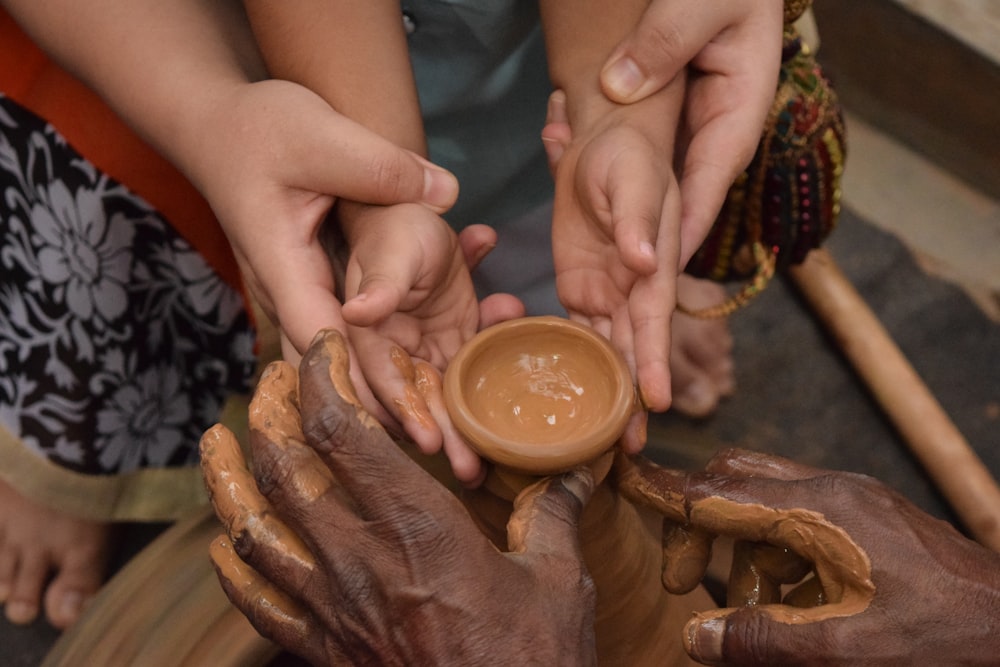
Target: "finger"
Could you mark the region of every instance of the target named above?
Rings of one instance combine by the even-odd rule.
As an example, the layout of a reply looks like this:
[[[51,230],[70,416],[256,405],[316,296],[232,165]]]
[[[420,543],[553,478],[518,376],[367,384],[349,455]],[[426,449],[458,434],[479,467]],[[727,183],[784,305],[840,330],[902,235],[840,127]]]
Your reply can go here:
[[[762,543],[737,541],[734,546],[732,563],[727,591],[727,607],[756,606],[767,604],[776,604],[782,601],[782,585],[800,582],[811,570],[812,565],[788,549]]]
[[[778,71],[780,66],[781,20],[774,7],[766,6],[701,53],[696,62],[702,74],[692,86],[687,102],[690,140],[685,155],[681,188],[683,205],[681,266],[685,264],[697,249],[713,224],[734,181],[750,162],[759,146],[766,117],[774,102]]]
[[[309,612],[241,560],[227,537],[221,536],[211,542],[209,553],[223,589],[231,602],[250,622],[260,634],[283,646],[293,646],[316,664],[321,664],[315,660],[322,657],[321,648],[317,643],[322,635]]]
[[[546,123],[542,130],[541,137],[547,158],[550,172],[554,175],[562,156],[572,139],[572,132],[569,122],[566,107],[566,93],[561,90],[556,90],[550,95],[547,106]]]
[[[274,266],[261,269],[257,277],[271,286],[271,298],[275,308],[276,324],[287,337],[300,355],[320,329],[333,327],[345,332],[346,326],[341,313],[341,303],[336,297],[333,275],[329,261],[325,253],[318,244],[289,250],[277,249],[285,254]],[[267,270],[275,275],[264,275]]]
[[[329,114],[329,121],[316,128],[310,139],[312,150],[305,152],[306,157],[299,165],[304,187],[315,192],[330,193],[358,202],[385,205],[419,201],[440,214],[450,208],[458,196],[458,183],[453,174],[437,166],[415,153],[403,149],[360,124],[338,114]],[[331,154],[339,157],[334,160],[328,159]],[[350,137],[350,141],[345,145],[344,137]]]
[[[428,500],[446,491],[408,457],[392,440],[378,422],[365,411],[358,400],[347,373],[347,353],[343,337],[337,331],[329,330],[320,333],[303,358],[299,373],[299,401],[306,442],[319,453],[344,490],[353,500],[362,517],[376,516],[400,505],[409,506],[418,495]]]
[[[593,475],[589,468],[581,467],[565,474],[547,478],[527,488],[515,499],[513,512],[508,523],[508,544],[512,552],[539,556],[554,555],[564,559],[569,555],[582,560],[579,539],[579,518],[594,490]]]
[[[525,316],[526,310],[522,301],[513,295],[499,293],[486,296],[480,303],[480,309],[479,330],[507,320],[520,318]]]
[[[714,536],[702,530],[673,523],[665,520],[663,532],[663,568],[661,580],[664,587],[668,592],[679,595],[692,591],[703,579],[711,558]]]
[[[645,151],[632,149],[623,152],[614,159],[607,171],[606,192],[610,202],[613,233],[622,263],[630,270],[641,275],[649,275],[657,270],[656,246],[666,190],[660,171],[649,167],[657,162]]]
[[[200,442],[202,468],[213,506],[232,542],[238,547],[245,558],[270,576],[275,573],[280,574],[284,582],[301,584],[315,568],[315,560],[305,545],[272,510],[270,504],[258,491],[253,477],[247,468],[241,449],[232,432],[219,424],[206,431]]]
[[[818,623],[791,622],[788,616],[780,616],[782,607],[751,607],[696,614],[685,626],[682,634],[685,649],[692,658],[704,664],[735,664],[751,666],[790,665],[807,664],[808,658],[827,654],[831,630]],[[797,614],[806,615],[815,610],[794,610]]]
[[[374,393],[406,434],[424,454],[433,454],[439,451],[442,445],[442,433],[417,385],[417,376],[413,359],[402,347],[376,330],[352,328],[352,338],[357,349],[360,363]]]
[[[441,376],[438,370],[426,362],[418,362],[415,366],[416,379],[415,383],[431,414],[441,431],[444,450],[457,480],[468,488],[476,488],[484,481],[486,470],[480,457],[473,451],[454,427],[444,402]]]
[[[661,412],[669,408],[671,399],[670,368],[671,320],[676,304],[676,271],[671,268],[676,266],[678,248],[672,234],[661,231],[656,248],[659,269],[652,275],[638,278],[629,297],[629,314],[634,334],[636,375],[644,406],[655,412]],[[668,196],[664,202],[663,216],[667,220],[676,220],[680,204],[676,196]]]
[[[461,230],[458,235],[458,240],[468,269],[470,273],[475,270],[483,259],[496,247],[497,239],[496,231],[487,225],[473,224]]]
[[[421,253],[415,252],[411,241],[404,242],[398,236],[390,235],[372,242],[370,238],[366,240],[367,251],[356,248],[349,261],[345,279],[345,294],[347,299],[342,310],[344,319],[348,324],[359,327],[373,326],[395,312],[418,280],[422,257]],[[384,209],[378,212],[382,214],[391,209]]]
[[[643,449],[647,441],[648,423],[648,412],[639,405],[636,410],[630,417],[627,423],[621,439],[620,445],[623,451],[627,454],[637,454]]]
[[[636,102],[659,90],[677,76],[703,47],[732,21],[731,12],[722,11],[705,11],[696,0],[673,0],[669,2],[660,1],[651,3],[632,32],[620,43],[608,58],[601,72],[601,85],[605,93],[613,102],[626,103]]]
[[[735,477],[754,477],[781,480],[794,480],[809,479],[826,473],[826,471],[778,456],[761,452],[733,448],[729,448],[717,452],[706,465],[705,470],[720,475]]]

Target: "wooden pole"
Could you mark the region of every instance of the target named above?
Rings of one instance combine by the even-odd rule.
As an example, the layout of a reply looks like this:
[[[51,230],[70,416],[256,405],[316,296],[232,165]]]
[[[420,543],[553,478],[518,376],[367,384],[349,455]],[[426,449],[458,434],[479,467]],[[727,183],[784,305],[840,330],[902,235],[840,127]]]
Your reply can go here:
[[[972,535],[982,544],[1000,552],[1000,487],[892,339],[884,327],[836,264],[827,251],[820,249],[811,252],[805,262],[788,270],[792,280],[873,394],[880,405]]]

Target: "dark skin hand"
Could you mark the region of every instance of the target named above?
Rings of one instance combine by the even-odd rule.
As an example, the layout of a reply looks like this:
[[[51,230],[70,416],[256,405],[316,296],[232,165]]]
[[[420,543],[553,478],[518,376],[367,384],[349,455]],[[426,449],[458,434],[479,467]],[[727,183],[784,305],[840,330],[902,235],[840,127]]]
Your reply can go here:
[[[864,475],[821,470],[762,453],[731,450],[716,454],[704,473],[687,474],[661,469],[640,460],[637,470],[647,486],[661,496],[680,497],[692,520],[686,523],[674,516],[672,539],[665,541],[667,557],[686,566],[671,582],[679,590],[695,584],[701,575],[693,555],[709,556],[703,547],[706,536],[721,534],[739,539],[730,586],[730,604],[754,604],[697,616],[685,627],[685,645],[692,658],[711,665],[996,665],[1000,654],[1000,556],[960,535],[951,525],[930,516],[882,483]],[[753,535],[753,526],[722,526],[709,514],[690,510],[704,498],[721,499],[746,507],[809,509],[840,529],[869,557],[874,596],[865,604],[862,580],[851,583],[852,569],[844,562],[834,563],[842,582],[827,576],[822,591],[808,583],[782,598],[774,584],[798,580],[802,573],[802,561],[793,554],[782,555]],[[855,613],[841,615],[830,603],[837,602],[847,611],[857,601],[862,608]],[[753,571],[762,585],[751,595],[746,585]],[[679,538],[678,531],[694,537],[689,541]],[[806,610],[790,607],[817,605]]]
[[[282,361],[267,368],[250,407],[250,436],[255,473],[249,473],[233,433],[218,425],[202,439],[202,462],[213,503],[228,533],[214,542],[211,553],[226,594],[262,634],[317,665],[517,664],[594,665],[593,584],[581,561],[576,523],[594,485],[586,469],[543,480],[519,495],[508,529],[510,552],[501,553],[483,536],[457,498],[407,456],[358,402],[348,378],[348,356],[339,333],[321,332],[304,357],[299,370]]]

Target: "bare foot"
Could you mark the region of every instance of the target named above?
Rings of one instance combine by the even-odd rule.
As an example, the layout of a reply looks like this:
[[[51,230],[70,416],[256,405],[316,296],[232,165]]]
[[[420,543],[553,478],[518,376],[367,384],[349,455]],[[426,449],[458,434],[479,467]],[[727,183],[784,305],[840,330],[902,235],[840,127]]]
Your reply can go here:
[[[731,394],[735,388],[734,366],[732,356],[733,342],[726,319],[699,319],[676,311],[672,319],[671,367],[673,400],[672,408],[686,415],[698,418],[705,417],[714,412],[722,398]],[[700,308],[718,305],[726,299],[727,293],[721,285],[682,274],[677,281],[678,301],[689,308]]]
[[[77,620],[85,604],[101,586],[109,559],[110,525],[65,515],[28,500],[4,482],[0,482],[0,600],[10,623],[27,624],[35,621],[43,605],[48,622],[58,629],[66,629]]]

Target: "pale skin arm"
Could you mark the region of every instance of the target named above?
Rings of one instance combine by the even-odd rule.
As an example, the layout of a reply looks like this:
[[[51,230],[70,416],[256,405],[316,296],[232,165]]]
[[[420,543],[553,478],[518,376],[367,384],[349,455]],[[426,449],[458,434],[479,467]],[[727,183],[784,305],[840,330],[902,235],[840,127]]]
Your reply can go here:
[[[553,244],[559,296],[573,318],[586,322],[609,338],[624,354],[635,375],[646,407],[663,411],[670,405],[669,354],[669,322],[674,307],[678,268],[680,201],[671,163],[683,91],[683,79],[634,104],[625,107],[609,101],[600,88],[599,73],[605,58],[638,20],[647,3],[643,0],[621,3],[550,1],[541,2],[552,83],[565,94],[565,113],[571,133],[546,139],[568,142],[556,165],[556,196],[553,223]],[[636,417],[623,442],[629,451],[636,451],[644,444],[640,417]],[[550,120],[546,133],[558,126]]]

